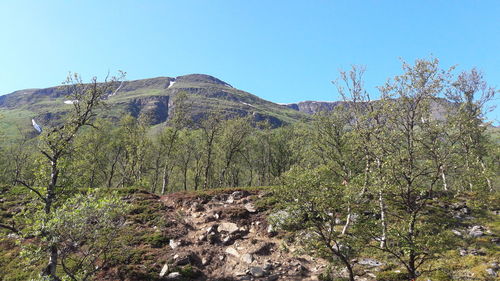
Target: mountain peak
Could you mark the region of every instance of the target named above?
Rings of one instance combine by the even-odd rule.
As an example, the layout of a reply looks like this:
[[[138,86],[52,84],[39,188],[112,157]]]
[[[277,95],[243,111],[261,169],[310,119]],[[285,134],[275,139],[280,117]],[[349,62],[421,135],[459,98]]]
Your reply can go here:
[[[176,81],[183,82],[204,83],[215,84],[228,86],[232,87],[230,84],[223,81],[215,77],[209,75],[203,74],[187,74],[189,75],[185,75],[176,77]]]

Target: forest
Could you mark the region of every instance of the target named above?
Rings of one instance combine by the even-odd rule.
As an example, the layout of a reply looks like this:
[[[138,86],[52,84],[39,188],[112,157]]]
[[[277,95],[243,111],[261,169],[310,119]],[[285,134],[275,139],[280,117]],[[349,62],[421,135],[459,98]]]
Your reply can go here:
[[[191,106],[185,94],[175,95],[175,107],[166,125],[150,127],[147,115],[122,117],[119,121],[102,118],[102,113],[108,111],[104,97],[115,91],[122,77],[84,83],[77,74],[69,77],[65,88],[72,103],[72,111],[60,121],[40,128],[40,132],[21,130],[17,139],[2,137],[0,152],[0,182],[3,206],[0,221],[0,233],[17,241],[17,246],[7,247],[5,240],[0,245],[0,266],[7,267],[8,251],[14,249],[37,275],[29,277],[41,280],[94,280],[100,271],[114,260],[107,257],[126,228],[125,218],[134,207],[123,197],[132,189],[160,196],[181,192],[199,194],[212,190],[237,189],[262,190],[267,194],[259,203],[266,211],[269,223],[291,241],[298,241],[302,250],[331,264],[321,275],[321,280],[358,280],[357,262],[360,257],[376,257],[393,266],[375,276],[376,280],[489,280],[495,280],[498,268],[500,224],[498,213],[500,209],[500,143],[498,129],[485,121],[485,115],[498,90],[488,85],[480,71],[475,69],[459,73],[454,68],[442,69],[437,59],[417,59],[413,64],[403,62],[401,74],[386,80],[373,94],[364,87],[364,68],[358,65],[340,73],[334,84],[344,102],[332,110],[317,113],[311,119],[276,127],[265,121],[256,121],[250,116],[236,116],[222,110],[211,110],[195,121],[188,117]],[[465,243],[473,244],[485,252],[471,259],[470,268],[479,268],[473,279],[454,276],[453,260],[460,258],[456,252]],[[25,280],[11,272],[0,276],[4,280]],[[466,222],[461,211],[473,213],[471,222]]]

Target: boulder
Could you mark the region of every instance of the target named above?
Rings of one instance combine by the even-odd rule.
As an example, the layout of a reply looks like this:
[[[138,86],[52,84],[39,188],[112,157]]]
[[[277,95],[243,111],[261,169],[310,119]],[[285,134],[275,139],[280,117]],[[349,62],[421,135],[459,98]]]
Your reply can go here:
[[[226,222],[222,222],[224,223],[219,224],[218,228],[216,229],[220,232],[224,231],[229,233],[230,234],[237,232],[239,229],[239,227],[234,223]]]

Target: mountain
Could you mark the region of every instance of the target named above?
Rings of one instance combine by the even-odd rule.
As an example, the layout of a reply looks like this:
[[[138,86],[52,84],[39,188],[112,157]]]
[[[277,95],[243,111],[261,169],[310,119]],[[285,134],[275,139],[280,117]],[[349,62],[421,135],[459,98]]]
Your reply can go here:
[[[124,82],[118,92],[114,95],[109,95],[106,101],[107,109],[102,112],[100,116],[113,120],[117,120],[125,114],[130,114],[136,117],[147,115],[150,125],[156,125],[168,122],[170,112],[175,106],[173,97],[182,92],[187,93],[187,101],[191,106],[190,117],[196,121],[203,117],[209,110],[220,110],[231,116],[244,116],[251,115],[255,121],[267,120],[275,127],[291,123],[309,117],[305,113],[265,100],[247,92],[234,88],[229,84],[212,76],[200,74],[192,74],[176,77],[161,77]],[[0,115],[4,117],[0,122],[0,128],[8,135],[15,135],[18,127],[30,127],[32,117],[42,126],[51,122],[55,122],[72,107],[65,98],[65,93],[62,87],[53,87],[43,89],[29,89],[17,91],[0,97]]]

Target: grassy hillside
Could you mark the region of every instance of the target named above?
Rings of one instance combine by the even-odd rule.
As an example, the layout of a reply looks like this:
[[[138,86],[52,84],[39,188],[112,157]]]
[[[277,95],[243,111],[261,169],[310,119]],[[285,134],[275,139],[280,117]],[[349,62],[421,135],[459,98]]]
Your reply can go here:
[[[252,115],[256,121],[268,120],[274,127],[308,118],[307,114],[267,101],[249,93],[234,88],[222,81],[207,75],[194,74],[174,78],[162,77],[124,82],[117,95],[109,95],[106,100],[107,108],[101,112],[101,116],[113,120],[117,120],[125,114],[130,114],[136,117],[146,114],[152,117],[150,122],[152,126],[168,122],[169,112],[174,105],[173,98],[181,92],[187,94],[188,102],[191,106],[191,116],[195,121],[211,110],[219,110],[233,116],[241,116]],[[8,95],[0,96],[0,114],[4,117],[0,121],[0,128],[10,138],[18,135],[18,128],[27,129],[31,128],[31,117],[35,119],[41,125],[56,121],[71,108],[72,104],[65,104],[65,90],[61,86],[44,89],[36,89],[17,91]]]

